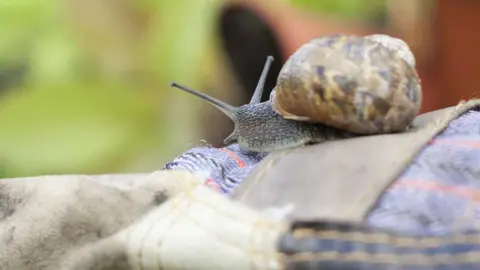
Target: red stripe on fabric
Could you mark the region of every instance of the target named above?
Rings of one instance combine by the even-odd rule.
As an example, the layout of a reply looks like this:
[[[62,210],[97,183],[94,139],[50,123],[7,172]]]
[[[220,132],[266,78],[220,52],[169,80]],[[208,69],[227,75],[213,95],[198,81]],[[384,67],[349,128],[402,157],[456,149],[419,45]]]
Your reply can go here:
[[[219,148],[219,150],[224,152],[228,154],[232,159],[234,159],[238,166],[242,168],[246,166],[246,163],[237,156],[234,152],[224,148]]]
[[[207,178],[205,184],[207,186],[217,191],[220,190],[220,186],[211,178]]]
[[[430,144],[436,144],[449,145],[463,147],[471,148],[480,149],[480,143],[479,141],[475,141],[462,139],[450,139],[442,138],[438,138],[431,141]]]
[[[477,201],[480,201],[480,190],[470,188],[466,187],[461,187],[450,185],[446,185],[437,183],[421,181],[422,180],[408,179],[400,179],[396,182],[388,189],[401,188],[401,187],[414,188],[424,190],[439,192],[447,193],[448,194],[453,194],[462,197]]]

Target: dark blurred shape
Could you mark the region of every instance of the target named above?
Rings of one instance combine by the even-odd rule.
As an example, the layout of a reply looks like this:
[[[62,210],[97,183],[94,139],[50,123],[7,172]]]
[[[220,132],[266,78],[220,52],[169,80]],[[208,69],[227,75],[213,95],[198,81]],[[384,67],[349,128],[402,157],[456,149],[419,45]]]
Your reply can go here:
[[[280,43],[275,37],[274,33],[270,30],[273,28],[265,23],[257,14],[243,6],[233,5],[226,5],[220,13],[219,28],[220,38],[228,60],[232,67],[235,75],[242,88],[245,90],[246,100],[251,97],[256,86],[264,64],[268,55],[271,55],[276,59],[272,64],[266,83],[265,90],[262,97],[262,101],[268,100],[270,92],[275,86],[277,76],[284,62],[281,51],[279,47]]]
[[[28,72],[28,64],[21,62],[15,63],[8,63],[0,64],[0,94],[5,93],[13,88],[14,88],[23,84],[25,80],[26,76]]]

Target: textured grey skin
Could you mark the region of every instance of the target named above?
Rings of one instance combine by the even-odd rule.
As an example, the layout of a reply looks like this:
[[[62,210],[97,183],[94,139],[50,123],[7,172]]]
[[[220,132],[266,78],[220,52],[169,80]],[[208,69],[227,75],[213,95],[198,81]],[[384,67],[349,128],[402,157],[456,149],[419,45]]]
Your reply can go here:
[[[228,144],[237,141],[241,148],[249,151],[260,152],[271,152],[276,150],[292,148],[311,143],[318,143],[330,140],[352,137],[352,134],[324,125],[285,119],[274,111],[270,101],[262,103],[243,105],[234,113],[236,117],[234,135],[229,136]]]

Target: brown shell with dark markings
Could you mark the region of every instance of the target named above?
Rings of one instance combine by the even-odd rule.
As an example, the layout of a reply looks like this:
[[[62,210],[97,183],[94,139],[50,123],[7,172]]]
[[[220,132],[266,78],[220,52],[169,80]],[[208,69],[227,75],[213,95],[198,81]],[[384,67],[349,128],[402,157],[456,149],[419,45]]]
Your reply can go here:
[[[279,74],[276,87],[272,92],[271,99],[275,111],[287,119],[324,124],[357,134],[367,134],[399,132],[405,130],[420,110],[422,101],[422,91],[419,77],[415,69],[415,60],[407,44],[399,39],[384,35],[375,35],[363,37],[348,35],[331,35],[312,40],[301,47],[287,60]]]

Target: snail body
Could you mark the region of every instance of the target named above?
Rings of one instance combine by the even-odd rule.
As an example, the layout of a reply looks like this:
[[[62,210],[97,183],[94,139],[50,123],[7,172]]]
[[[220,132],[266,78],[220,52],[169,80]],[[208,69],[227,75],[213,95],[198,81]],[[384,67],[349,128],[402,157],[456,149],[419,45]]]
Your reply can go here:
[[[415,69],[415,59],[407,44],[401,40],[384,35],[374,35],[363,37],[348,35],[332,35],[314,39],[305,44],[289,57],[279,73],[276,86],[272,91],[268,101],[260,102],[266,78],[273,58],[268,57],[252,98],[249,104],[234,107],[207,95],[174,83],[170,85],[202,98],[222,111],[234,121],[235,125],[234,131],[225,139],[225,145],[236,141],[244,151],[269,152],[330,140],[362,135],[399,132],[405,130],[420,110],[422,95],[420,81]]]

